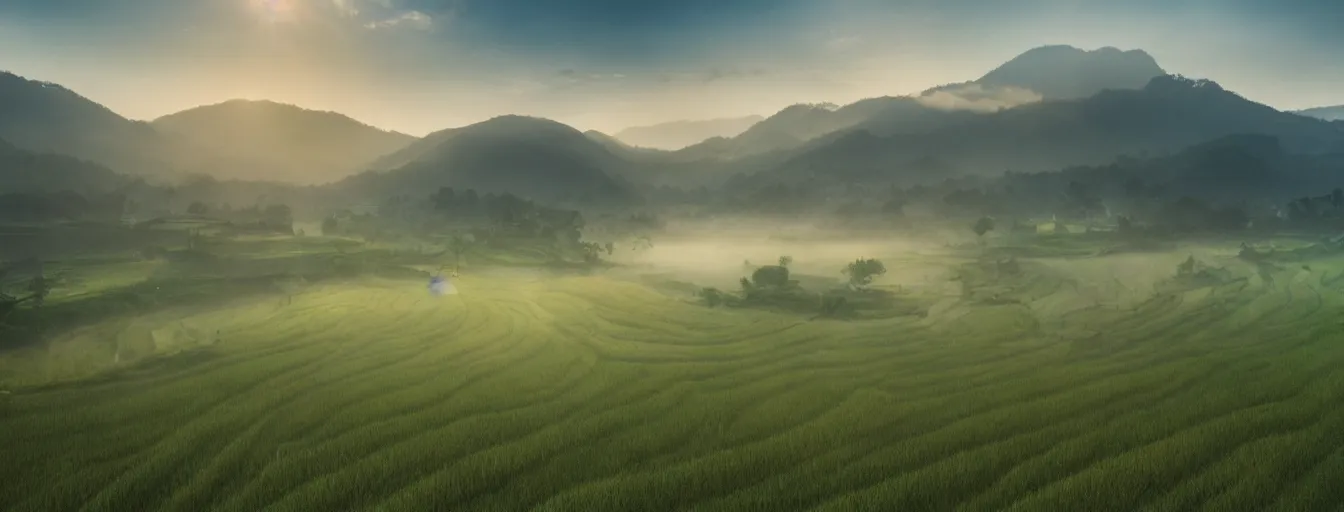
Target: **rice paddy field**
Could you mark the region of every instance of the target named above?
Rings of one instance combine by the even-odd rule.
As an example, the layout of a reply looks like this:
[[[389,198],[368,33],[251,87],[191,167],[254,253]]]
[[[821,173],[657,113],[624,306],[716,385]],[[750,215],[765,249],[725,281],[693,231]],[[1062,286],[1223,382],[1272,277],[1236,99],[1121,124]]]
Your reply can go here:
[[[0,405],[0,511],[313,511],[368,510],[763,511],[767,510],[1344,511],[1344,265],[1334,260],[1281,268],[1268,277],[1231,264],[1240,280],[1158,293],[1152,284],[1187,255],[1142,258],[1032,262],[1039,278],[1014,302],[976,303],[942,285],[906,286],[928,302],[928,314],[866,321],[833,321],[745,308],[713,308],[615,273],[558,275],[520,269],[480,269],[456,280],[459,296],[430,297],[421,280],[366,277],[312,284],[287,297],[250,297],[212,306],[173,306],[80,328],[41,348],[0,358],[12,388]],[[163,354],[82,374],[93,360],[110,362],[128,353]],[[933,263],[888,259],[889,268]]]

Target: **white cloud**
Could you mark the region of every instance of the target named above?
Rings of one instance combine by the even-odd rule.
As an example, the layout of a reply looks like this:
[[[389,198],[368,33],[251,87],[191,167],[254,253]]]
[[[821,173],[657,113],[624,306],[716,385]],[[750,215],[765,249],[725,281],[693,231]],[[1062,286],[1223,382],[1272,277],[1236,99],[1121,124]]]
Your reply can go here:
[[[419,30],[427,30],[433,27],[433,18],[422,12],[413,10],[404,12],[396,16],[372,22],[366,23],[365,27],[369,29],[375,29],[408,28]]]
[[[357,17],[361,12],[355,4],[356,0],[332,0],[332,3],[337,13],[343,17],[350,18]]]
[[[943,87],[916,97],[923,105],[933,108],[948,110],[966,110],[980,112],[989,112],[1041,101],[1042,97],[1039,93],[1028,89],[1013,87],[998,87],[986,88],[980,84],[970,83]]]

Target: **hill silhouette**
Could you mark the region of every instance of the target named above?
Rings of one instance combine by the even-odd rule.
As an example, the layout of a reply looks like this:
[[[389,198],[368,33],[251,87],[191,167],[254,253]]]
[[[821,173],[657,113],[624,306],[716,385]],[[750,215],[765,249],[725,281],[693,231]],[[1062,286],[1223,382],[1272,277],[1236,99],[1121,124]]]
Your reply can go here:
[[[636,200],[638,195],[634,187],[623,178],[628,163],[588,136],[571,127],[551,120],[521,116],[501,116],[473,125],[430,134],[382,162],[406,162],[393,170],[367,172],[342,181],[337,186],[352,193],[365,194],[373,191],[384,196],[411,193],[419,193],[445,186],[473,189],[482,192],[508,192],[527,198],[553,203],[618,204]]]
[[[809,140],[831,132],[852,126],[867,118],[871,112],[860,102],[843,108],[830,104],[799,104],[790,106],[750,127],[735,137],[715,137],[684,148],[678,151],[690,159],[703,158],[730,159],[795,147]]]
[[[1089,51],[1066,45],[1052,45],[1035,48],[1021,54],[976,80],[975,83],[988,86],[1025,88],[1037,92],[1046,100],[1087,98],[1108,89],[1142,89],[1152,78],[1167,74],[1152,56],[1141,50],[1122,51],[1111,46]]]
[[[1344,105],[1337,106],[1319,107],[1297,111],[1298,114],[1330,121],[1344,121]]]
[[[1194,80],[1177,76],[1154,77],[1142,90],[1109,90],[1085,99],[1041,102],[991,114],[964,116],[928,131],[884,135],[862,127],[823,137],[795,151],[786,162],[745,182],[796,181],[817,177],[863,181],[880,180],[925,180],[955,174],[996,174],[1005,170],[1046,171],[1074,165],[1102,164],[1122,155],[1151,155],[1170,154],[1192,145],[1235,134],[1256,134],[1276,137],[1287,151],[1298,153],[1320,153],[1335,150],[1344,138],[1344,126],[1280,111],[1243,98],[1207,80]],[[929,168],[939,171],[933,176],[922,175]]]
[[[103,166],[64,155],[32,152],[20,149],[5,141],[0,139],[0,194],[23,193],[45,193],[67,191],[82,193],[105,193],[117,190],[131,183],[132,179],[118,174]]]
[[[127,119],[101,105],[57,84],[27,79],[11,73],[0,72],[0,137],[15,147],[33,152],[62,154],[97,162],[119,171],[131,174],[163,176],[172,173],[170,146],[149,124]]]
[[[416,140],[412,136],[378,129],[338,113],[307,110],[296,106],[267,101],[232,100],[223,103],[195,108],[162,117],[153,121],[152,126],[181,146],[186,171],[236,179],[263,179],[296,183],[317,183],[337,180],[364,170],[377,158],[403,148]]]
[[[707,140],[680,151],[699,157],[734,158],[798,147],[821,136],[852,128],[862,128],[885,135],[926,131],[966,120],[974,113],[990,113],[1043,100],[1076,99],[1085,98],[1109,89],[1142,89],[1152,78],[1166,74],[1151,56],[1141,50],[1121,51],[1110,46],[1089,52],[1065,44],[1031,49],[973,81],[935,87],[911,96],[889,96],[865,99],[842,107],[828,104],[801,104],[788,107],[754,125],[738,136]]]
[[[337,113],[311,111],[267,101],[232,101],[177,113],[148,124],[129,120],[62,87],[3,74],[0,83],[0,137],[14,142],[8,153],[42,164],[97,174],[95,163],[128,175],[151,171],[209,174],[220,179],[255,179],[308,183],[338,180],[335,189],[369,188],[364,197],[417,193],[443,186],[512,193],[550,203],[630,202],[659,185],[690,187],[721,184],[738,174],[734,186],[753,186],[772,181],[798,182],[817,178],[843,182],[921,182],[959,175],[989,175],[1006,171],[1047,171],[1076,165],[1101,165],[1121,155],[1165,155],[1198,143],[1238,134],[1270,136],[1290,153],[1344,152],[1344,125],[1283,112],[1242,98],[1210,81],[1161,74],[1132,89],[1135,78],[1159,68],[1147,53],[1106,48],[1090,51],[1056,46],[1032,49],[975,81],[935,88],[920,95],[870,98],[847,105],[801,104],[788,107],[732,137],[715,137],[676,151],[640,148],[600,132],[583,132],[554,121],[521,116],[502,116],[469,126],[439,131],[419,139],[374,128]],[[53,182],[70,183],[58,173]]]

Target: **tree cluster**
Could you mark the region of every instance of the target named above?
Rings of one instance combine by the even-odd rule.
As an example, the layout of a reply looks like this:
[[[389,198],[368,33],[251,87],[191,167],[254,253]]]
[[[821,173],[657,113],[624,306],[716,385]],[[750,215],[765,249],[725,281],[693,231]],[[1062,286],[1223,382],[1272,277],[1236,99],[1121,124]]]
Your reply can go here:
[[[1305,224],[1319,224],[1334,220],[1337,225],[1340,220],[1344,220],[1344,189],[1335,188],[1328,194],[1317,196],[1306,196],[1288,202],[1283,209],[1286,217],[1290,222]]]
[[[842,274],[848,276],[850,284],[855,287],[860,288],[870,285],[874,279],[885,274],[887,270],[884,264],[880,261],[875,259],[868,258],[866,259],[859,259],[850,263],[842,270]]]
[[[558,241],[579,244],[585,220],[578,211],[547,207],[511,194],[479,194],[473,190],[456,191],[449,187],[443,187],[430,196],[429,201],[435,212],[453,219],[482,225],[496,235],[536,238],[554,238]]]
[[[126,204],[126,196],[119,194],[94,194],[84,195],[71,191],[62,191],[49,193],[13,193],[0,195],[0,220],[26,222],[39,222],[69,220],[100,220],[112,222],[118,221],[122,215]]]

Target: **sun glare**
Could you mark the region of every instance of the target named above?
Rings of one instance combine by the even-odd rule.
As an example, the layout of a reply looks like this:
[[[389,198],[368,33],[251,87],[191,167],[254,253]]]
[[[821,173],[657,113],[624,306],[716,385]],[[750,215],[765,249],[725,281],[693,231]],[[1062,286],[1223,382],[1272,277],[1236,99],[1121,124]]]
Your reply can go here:
[[[248,0],[254,12],[267,22],[282,22],[293,21],[297,10],[295,4],[297,0]]]

